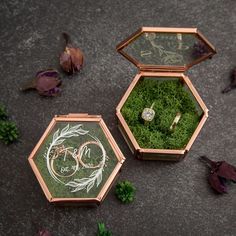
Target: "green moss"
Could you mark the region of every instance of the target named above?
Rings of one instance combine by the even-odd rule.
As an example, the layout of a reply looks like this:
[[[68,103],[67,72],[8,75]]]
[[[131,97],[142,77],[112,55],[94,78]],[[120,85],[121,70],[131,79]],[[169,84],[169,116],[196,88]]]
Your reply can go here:
[[[198,112],[195,104],[191,96],[178,78],[170,80],[171,79],[159,80],[156,78],[147,78],[143,77],[135,87],[128,98],[121,111],[126,121],[134,135],[137,141],[142,148],[176,149],[182,149],[187,144],[198,124],[201,116]],[[155,102],[154,109],[156,114],[154,120],[146,124],[145,125],[141,117],[142,112],[145,107],[151,107],[153,102]],[[174,131],[170,131],[170,127],[178,111],[181,113],[181,117]]]

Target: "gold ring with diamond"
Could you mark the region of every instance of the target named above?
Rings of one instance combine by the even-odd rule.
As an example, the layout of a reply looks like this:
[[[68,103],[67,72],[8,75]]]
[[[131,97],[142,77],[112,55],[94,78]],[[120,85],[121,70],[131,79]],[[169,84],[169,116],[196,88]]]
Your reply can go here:
[[[146,122],[150,122],[154,119],[155,115],[155,110],[154,112],[153,108],[155,104],[155,102],[153,103],[152,104],[150,108],[144,108],[141,116],[144,121]]]

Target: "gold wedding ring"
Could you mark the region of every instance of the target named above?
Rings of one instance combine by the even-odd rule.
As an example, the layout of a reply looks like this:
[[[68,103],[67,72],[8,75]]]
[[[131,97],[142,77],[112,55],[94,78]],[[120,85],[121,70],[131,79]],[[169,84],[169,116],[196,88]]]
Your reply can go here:
[[[78,151],[77,154],[74,154],[63,146],[57,148],[52,158],[51,159],[50,165],[53,172],[56,176],[61,177],[70,177],[74,175],[79,168],[79,164],[81,164],[82,167],[92,169],[99,168],[101,164],[100,162],[98,165],[90,165],[86,164],[82,159],[85,152],[85,155],[87,151],[86,149],[87,145],[95,145],[99,147],[100,147],[99,143],[96,141],[89,141],[84,143],[80,146]],[[54,165],[54,160],[58,159],[59,158],[63,158],[59,155],[63,153],[65,153],[66,157],[68,153],[75,161],[76,163],[74,170],[71,174],[67,175],[62,175],[55,170]]]

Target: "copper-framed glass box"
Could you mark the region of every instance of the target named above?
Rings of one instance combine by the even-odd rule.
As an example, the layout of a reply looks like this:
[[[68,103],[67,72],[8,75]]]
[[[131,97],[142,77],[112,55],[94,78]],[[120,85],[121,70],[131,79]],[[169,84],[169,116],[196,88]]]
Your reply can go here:
[[[175,161],[183,159],[186,156],[208,117],[208,110],[189,78],[183,73],[194,65],[213,56],[216,52],[214,46],[195,28],[163,28],[143,27],[117,46],[117,51],[130,61],[137,67],[139,71],[125,93],[117,107],[116,112],[118,119],[118,126],[128,145],[132,152],[138,159],[151,160],[162,160]],[[144,108],[152,108],[155,115],[152,121],[148,122],[143,120]]]
[[[49,202],[67,205],[75,204],[80,205],[99,205],[104,199],[116,177],[125,159],[103,120],[101,116],[84,114],[69,114],[67,115],[60,115],[54,117],[43,135],[28,158],[30,164]]]

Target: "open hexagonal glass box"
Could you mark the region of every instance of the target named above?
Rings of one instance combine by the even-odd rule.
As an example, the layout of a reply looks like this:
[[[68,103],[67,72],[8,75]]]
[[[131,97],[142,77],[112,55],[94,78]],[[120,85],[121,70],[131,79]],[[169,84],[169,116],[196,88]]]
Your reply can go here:
[[[143,27],[127,39],[117,46],[117,50],[126,58],[138,67],[139,71],[127,90],[116,109],[118,118],[119,128],[131,150],[137,158],[151,160],[180,160],[184,158],[188,152],[203,126],[208,116],[208,109],[187,76],[183,74],[190,67],[208,58],[211,58],[216,52],[214,46],[195,28],[161,28]]]
[[[61,203],[78,203],[87,205],[94,204],[99,204],[104,199],[116,177],[125,159],[103,120],[100,116],[96,116],[84,114],[68,114],[54,117],[43,135],[29,157],[29,161],[32,168],[47,198],[50,202]]]

